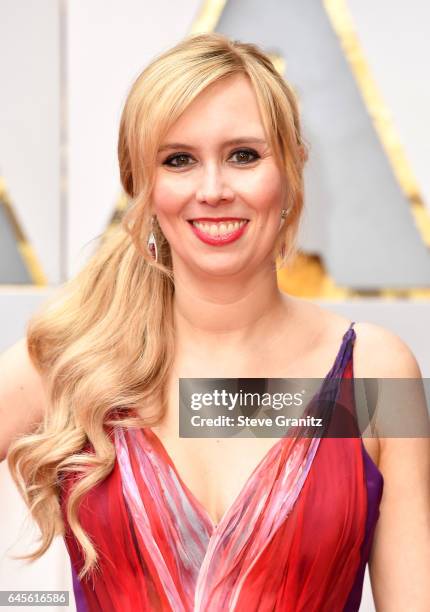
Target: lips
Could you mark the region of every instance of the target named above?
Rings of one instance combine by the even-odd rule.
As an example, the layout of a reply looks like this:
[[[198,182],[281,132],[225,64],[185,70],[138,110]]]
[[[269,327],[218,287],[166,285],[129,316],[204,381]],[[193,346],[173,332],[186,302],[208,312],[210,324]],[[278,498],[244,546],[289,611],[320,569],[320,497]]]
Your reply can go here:
[[[193,221],[198,224],[197,227],[190,219],[189,224],[194,234],[204,243],[214,246],[223,246],[232,243],[241,237],[249,224],[249,220],[237,218],[204,218],[194,219]],[[235,224],[240,223],[239,227],[231,228],[231,231],[223,231],[223,233],[209,231],[209,225],[226,225],[227,221]],[[207,224],[206,228],[200,226],[200,224]]]
[[[198,218],[188,219],[189,222],[195,221],[204,222],[212,222],[214,223],[226,221],[239,221],[244,220],[248,221],[249,220],[245,218],[233,217],[218,217],[214,218],[204,217],[202,218]]]

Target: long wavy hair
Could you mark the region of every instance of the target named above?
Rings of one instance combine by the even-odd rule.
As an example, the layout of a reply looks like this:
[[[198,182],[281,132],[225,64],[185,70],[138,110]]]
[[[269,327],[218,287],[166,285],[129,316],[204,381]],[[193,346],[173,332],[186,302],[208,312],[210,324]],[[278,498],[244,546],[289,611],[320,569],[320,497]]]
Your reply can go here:
[[[139,427],[154,425],[162,419],[167,408],[166,383],[174,353],[173,305],[174,287],[170,247],[156,222],[155,232],[159,253],[156,263],[146,245],[151,219],[150,211],[157,151],[169,129],[199,94],[213,83],[232,75],[245,74],[254,88],[267,137],[287,185],[285,206],[290,210],[287,220],[280,229],[272,255],[284,266],[296,252],[296,238],[303,205],[303,167],[308,150],[302,139],[297,101],[293,90],[275,68],[269,57],[256,45],[232,40],[220,34],[211,33],[190,36],[155,58],[135,80],[126,99],[120,122],[118,149],[121,183],[129,199],[129,205],[120,225],[103,238],[90,259],[76,276],[64,284],[29,321],[27,333],[28,354],[48,388],[49,403],[37,430],[13,441],[8,452],[8,465],[16,484],[41,532],[40,545],[35,552],[18,557],[34,561],[47,550],[55,536],[65,534],[61,502],[62,485],[66,474],[80,474],[67,500],[66,516],[71,529],[82,549],[85,562],[79,577],[98,567],[98,555],[93,543],[80,524],[78,516],[79,505],[87,492],[110,474],[115,462],[115,446],[105,426]],[[144,409],[150,404],[158,407],[154,414]]]

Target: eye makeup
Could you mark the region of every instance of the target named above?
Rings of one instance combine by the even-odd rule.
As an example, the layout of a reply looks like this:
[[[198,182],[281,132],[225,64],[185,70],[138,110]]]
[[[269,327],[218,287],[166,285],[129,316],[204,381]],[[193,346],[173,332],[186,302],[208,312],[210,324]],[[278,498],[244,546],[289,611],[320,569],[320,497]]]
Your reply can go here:
[[[254,159],[250,159],[240,162],[236,162],[240,165],[247,165],[256,161],[261,158],[260,154],[254,149],[250,148],[240,148],[232,152],[229,159],[235,155],[240,154],[244,154],[252,157]],[[177,152],[170,155],[164,160],[163,165],[173,168],[181,168],[186,167],[192,165],[192,164],[179,165],[170,163],[175,160],[180,159],[192,158],[191,154],[184,152]]]

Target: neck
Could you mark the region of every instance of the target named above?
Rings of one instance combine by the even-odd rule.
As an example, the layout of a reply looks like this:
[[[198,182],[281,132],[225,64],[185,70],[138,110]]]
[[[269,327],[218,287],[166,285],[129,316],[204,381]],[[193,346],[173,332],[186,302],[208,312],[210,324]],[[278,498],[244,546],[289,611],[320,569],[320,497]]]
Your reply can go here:
[[[223,277],[197,278],[183,270],[175,272],[174,319],[177,347],[199,346],[212,352],[219,348],[223,350],[236,349],[244,350],[255,346],[276,330],[285,316],[289,298],[278,289],[276,270],[272,264],[263,267],[248,278]]]

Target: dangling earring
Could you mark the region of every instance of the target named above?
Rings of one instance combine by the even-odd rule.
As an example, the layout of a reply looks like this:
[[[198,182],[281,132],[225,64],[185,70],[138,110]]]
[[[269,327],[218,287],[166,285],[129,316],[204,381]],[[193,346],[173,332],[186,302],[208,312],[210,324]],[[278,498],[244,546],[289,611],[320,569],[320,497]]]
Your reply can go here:
[[[283,221],[286,217],[287,217],[290,211],[291,210],[287,209],[283,208],[281,211],[281,226]],[[284,258],[286,253],[286,249],[285,244],[283,244],[280,250],[280,252],[279,254],[282,260]]]
[[[147,245],[148,248],[151,253],[152,256],[156,263],[158,260],[158,250],[155,235],[153,230],[154,228],[154,216],[152,216],[151,221],[151,231],[148,238]]]

